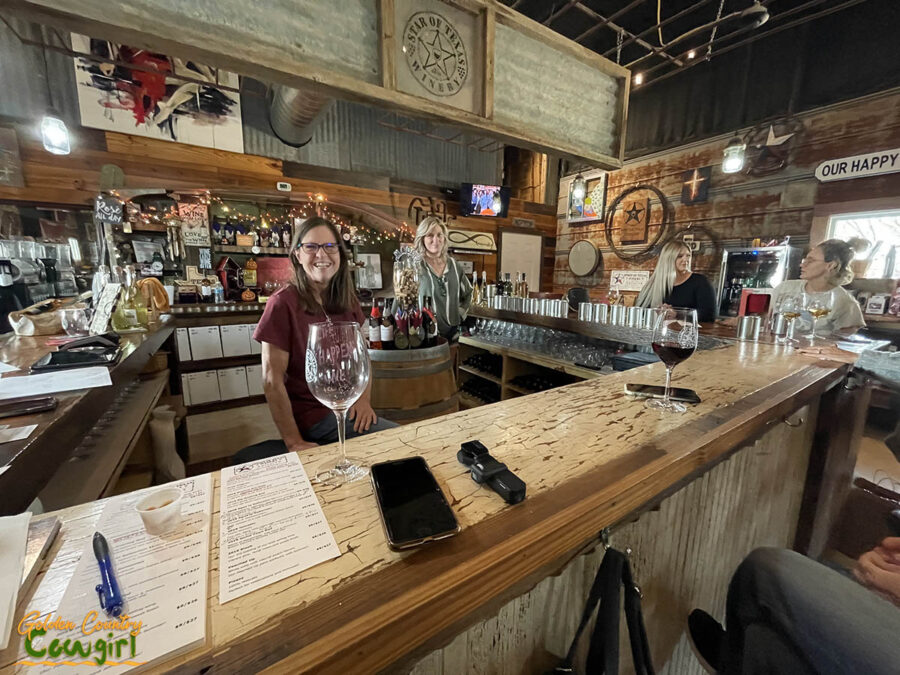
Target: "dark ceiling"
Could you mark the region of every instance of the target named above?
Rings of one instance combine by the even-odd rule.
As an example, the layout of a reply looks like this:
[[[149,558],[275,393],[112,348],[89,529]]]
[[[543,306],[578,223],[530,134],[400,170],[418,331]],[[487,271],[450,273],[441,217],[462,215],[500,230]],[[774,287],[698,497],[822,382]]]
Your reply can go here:
[[[633,157],[747,127],[761,121],[900,86],[900,0],[761,0],[771,18],[756,29],[734,18],[716,23],[717,19],[748,9],[753,0],[504,0],[508,6],[628,68],[643,79],[639,85],[633,77],[629,113],[626,155]]]

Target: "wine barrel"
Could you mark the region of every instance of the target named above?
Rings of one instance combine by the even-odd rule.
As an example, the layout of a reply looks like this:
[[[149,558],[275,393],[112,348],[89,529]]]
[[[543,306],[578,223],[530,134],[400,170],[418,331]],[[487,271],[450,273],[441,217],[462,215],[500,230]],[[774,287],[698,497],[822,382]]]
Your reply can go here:
[[[373,378],[371,402],[377,415],[400,424],[406,424],[455,412],[459,409],[456,382],[450,348],[446,340],[439,337],[439,344],[428,348],[405,350],[369,350]]]

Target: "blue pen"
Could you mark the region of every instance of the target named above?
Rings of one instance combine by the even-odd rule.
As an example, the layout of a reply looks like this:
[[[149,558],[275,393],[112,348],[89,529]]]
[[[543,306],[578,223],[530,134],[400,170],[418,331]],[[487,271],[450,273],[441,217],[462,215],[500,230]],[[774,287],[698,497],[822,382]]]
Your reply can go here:
[[[93,550],[99,566],[102,583],[97,585],[95,589],[98,594],[101,608],[110,616],[121,616],[123,606],[123,599],[114,574],[108,544],[104,536],[96,531],[93,538]]]

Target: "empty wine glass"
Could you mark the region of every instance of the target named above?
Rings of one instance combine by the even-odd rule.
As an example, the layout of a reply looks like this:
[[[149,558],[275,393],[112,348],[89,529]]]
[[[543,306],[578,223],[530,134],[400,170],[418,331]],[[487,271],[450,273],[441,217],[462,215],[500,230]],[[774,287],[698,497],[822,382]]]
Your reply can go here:
[[[90,326],[91,310],[82,308],[68,308],[61,311],[60,319],[62,327],[68,336],[83,336],[88,335]]]
[[[646,402],[648,407],[675,412],[683,412],[687,409],[683,404],[670,400],[671,382],[672,371],[676,365],[690,357],[696,349],[698,338],[697,313],[693,308],[674,308],[659,309],[652,335],[652,348],[666,366],[666,377],[664,399],[651,398]]]
[[[352,322],[324,322],[310,325],[305,368],[306,380],[312,395],[324,405],[332,410],[336,416],[340,453],[339,457],[333,458],[319,466],[316,480],[331,485],[339,485],[364,478],[368,473],[368,468],[361,460],[347,457],[345,445],[347,411],[355,403],[365,390],[369,382],[370,366],[368,351],[359,326]]]
[[[813,318],[812,331],[809,337],[811,344],[815,344],[817,324],[818,320],[828,315],[832,311],[834,300],[834,295],[832,290],[821,292],[804,292],[802,297],[803,301],[803,309],[809,313]]]

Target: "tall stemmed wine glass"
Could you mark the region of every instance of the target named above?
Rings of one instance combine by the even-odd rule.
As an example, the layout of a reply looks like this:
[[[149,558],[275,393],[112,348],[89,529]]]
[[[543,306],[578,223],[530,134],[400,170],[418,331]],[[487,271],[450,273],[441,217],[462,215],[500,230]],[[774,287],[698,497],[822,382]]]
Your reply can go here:
[[[368,475],[368,467],[361,460],[347,457],[345,445],[347,411],[358,399],[365,390],[369,382],[370,364],[367,348],[358,324],[351,322],[328,322],[310,325],[306,357],[306,380],[312,395],[336,414],[340,455],[320,465],[316,474],[317,481],[332,485],[339,485],[361,479]]]
[[[801,296],[797,295],[784,295],[778,301],[775,311],[783,317],[785,324],[785,332],[783,337],[777,337],[775,342],[791,345],[796,345],[800,342],[793,338],[793,327],[795,320],[801,316],[803,308],[803,300]]]
[[[819,319],[828,315],[832,311],[834,300],[834,294],[832,290],[821,292],[803,292],[803,308],[813,317],[812,327],[812,331],[809,337],[811,344],[815,344],[817,323]]]
[[[661,308],[658,312],[652,335],[652,348],[667,367],[664,399],[648,399],[646,406],[673,412],[683,412],[687,409],[683,404],[670,400],[671,382],[672,371],[676,365],[690,357],[695,351],[698,340],[697,310],[685,308]]]

